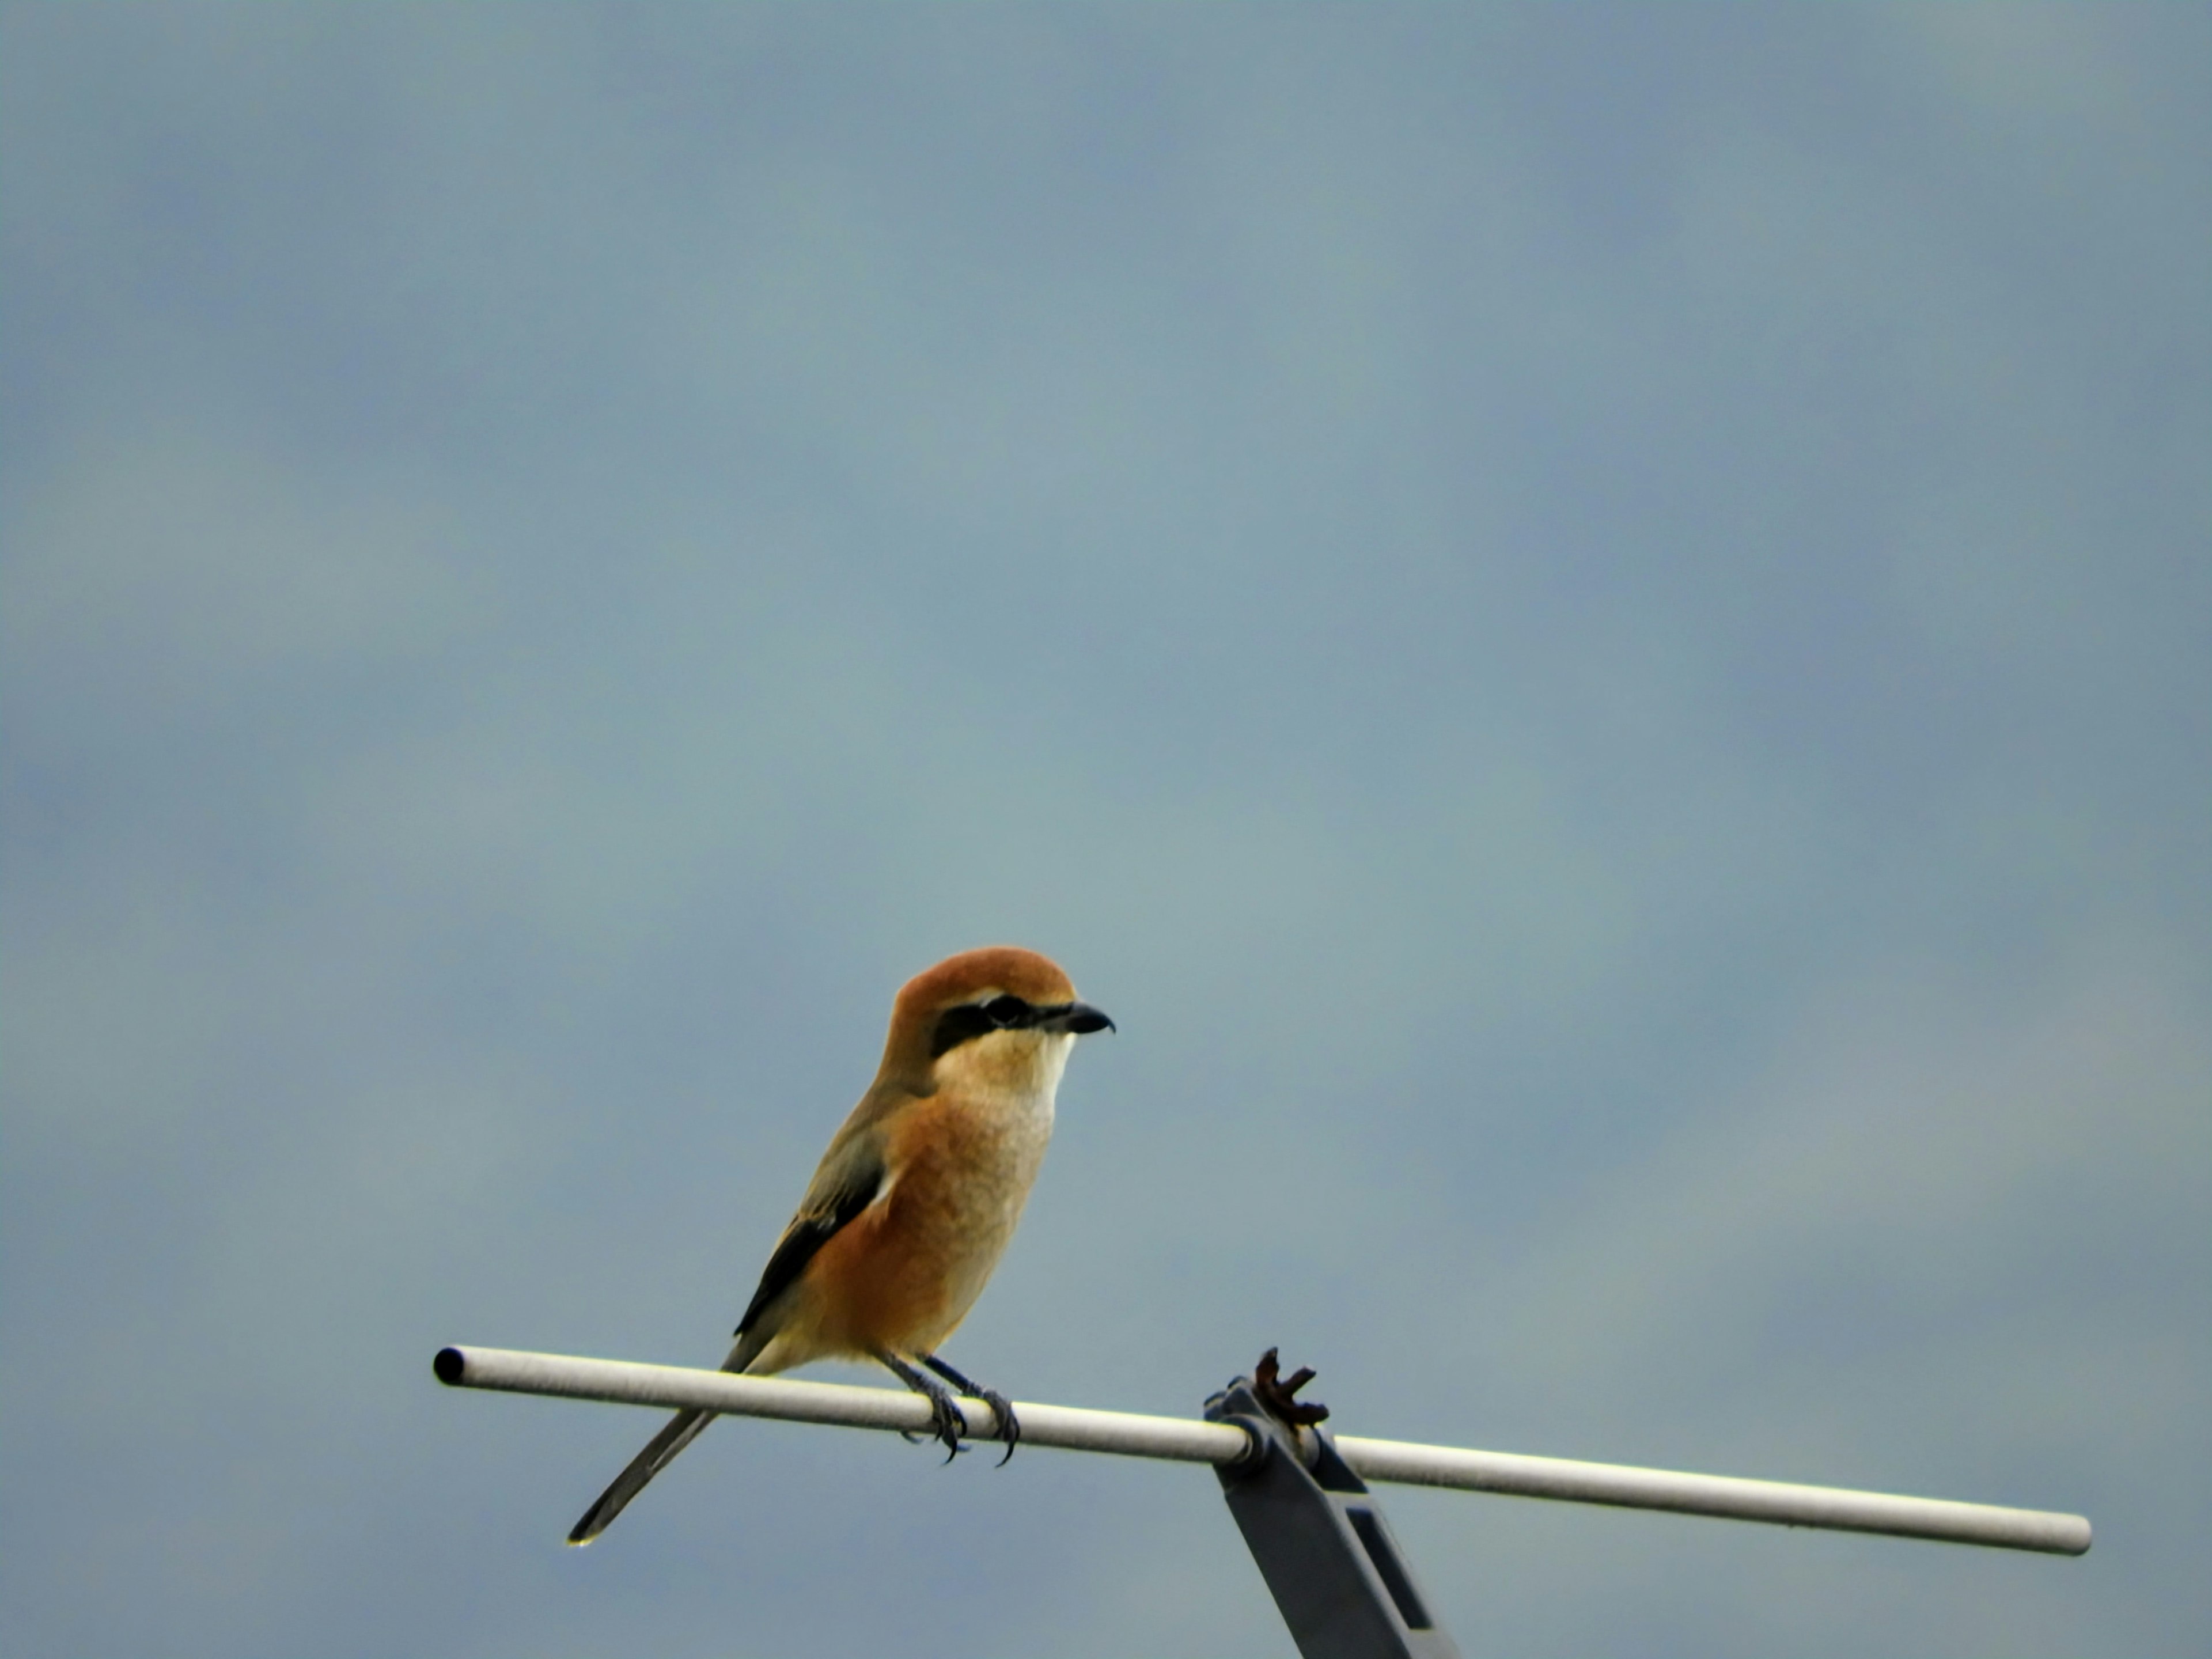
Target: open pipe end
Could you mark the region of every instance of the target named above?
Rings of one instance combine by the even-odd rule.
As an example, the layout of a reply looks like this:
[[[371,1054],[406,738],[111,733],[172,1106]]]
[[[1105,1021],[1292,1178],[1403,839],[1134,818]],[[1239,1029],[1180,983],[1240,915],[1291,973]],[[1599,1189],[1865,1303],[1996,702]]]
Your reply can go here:
[[[449,1346],[441,1350],[434,1358],[434,1371],[440,1381],[448,1386],[458,1385],[462,1380],[465,1368],[465,1356],[458,1348]]]

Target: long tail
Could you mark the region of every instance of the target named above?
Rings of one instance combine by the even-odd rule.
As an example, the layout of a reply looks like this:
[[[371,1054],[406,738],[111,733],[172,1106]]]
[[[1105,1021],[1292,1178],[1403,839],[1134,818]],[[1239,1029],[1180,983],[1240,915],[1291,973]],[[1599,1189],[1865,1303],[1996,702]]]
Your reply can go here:
[[[566,1540],[572,1546],[586,1545],[604,1531],[641,1491],[704,1430],[718,1413],[697,1409],[679,1411],[629,1463],[576,1523]],[[758,1335],[742,1336],[720,1369],[742,1373],[767,1344]]]
[[[695,1408],[680,1412],[651,1440],[589,1508],[570,1532],[566,1541],[574,1546],[586,1545],[596,1538],[652,1480],[708,1426],[716,1413]]]

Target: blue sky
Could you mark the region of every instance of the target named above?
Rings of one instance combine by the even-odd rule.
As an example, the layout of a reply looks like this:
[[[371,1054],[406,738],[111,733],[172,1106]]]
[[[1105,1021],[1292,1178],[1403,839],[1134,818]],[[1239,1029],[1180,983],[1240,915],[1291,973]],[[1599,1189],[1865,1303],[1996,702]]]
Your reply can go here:
[[[1349,1431],[2081,1510],[2100,1541],[2074,1562],[1433,1493],[1389,1493],[1393,1523],[1470,1654],[2196,1653],[2212,1623],[2212,27],[2197,8],[52,7],[0,9],[0,1597],[22,1654],[1281,1653],[1283,1632],[1206,1476],[1035,1451],[996,1473],[868,1435],[722,1424],[588,1553],[558,1540],[652,1423],[615,1408],[447,1394],[427,1362],[448,1340],[710,1364],[828,1133],[867,1081],[896,984],[951,950],[1006,939],[1049,951],[1121,1025],[1071,1066],[1054,1152],[1017,1244],[951,1355],[1015,1397],[1179,1413],[1278,1343]]]

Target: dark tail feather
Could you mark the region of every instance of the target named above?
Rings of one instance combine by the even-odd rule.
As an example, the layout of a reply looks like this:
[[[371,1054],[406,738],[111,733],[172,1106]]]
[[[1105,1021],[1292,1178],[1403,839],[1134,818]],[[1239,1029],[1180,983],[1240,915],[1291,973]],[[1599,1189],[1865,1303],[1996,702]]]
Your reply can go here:
[[[715,1413],[701,1410],[687,1410],[678,1413],[598,1498],[570,1532],[567,1542],[577,1546],[586,1544],[600,1534],[641,1491],[711,1422]]]

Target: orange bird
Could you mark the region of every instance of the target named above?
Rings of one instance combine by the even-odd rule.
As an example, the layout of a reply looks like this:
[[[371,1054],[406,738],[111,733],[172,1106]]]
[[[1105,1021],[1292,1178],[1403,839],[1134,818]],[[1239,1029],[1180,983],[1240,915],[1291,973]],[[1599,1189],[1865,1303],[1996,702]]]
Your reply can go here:
[[[955,1454],[969,1428],[950,1385],[991,1407],[1010,1458],[1020,1431],[1009,1401],[966,1378],[934,1352],[966,1316],[1011,1239],[1051,1137],[1057,1085],[1077,1036],[1114,1028],[1107,1015],[1079,1000],[1068,976],[1047,957],[1006,945],[957,954],[910,980],[897,994],[878,1077],[830,1142],[801,1204],[772,1254],[721,1370],[767,1376],[824,1358],[876,1359],[931,1402],[934,1434]],[[713,1413],[688,1409],[675,1415],[587,1510],[568,1537],[572,1545],[588,1544],[712,1419]]]

